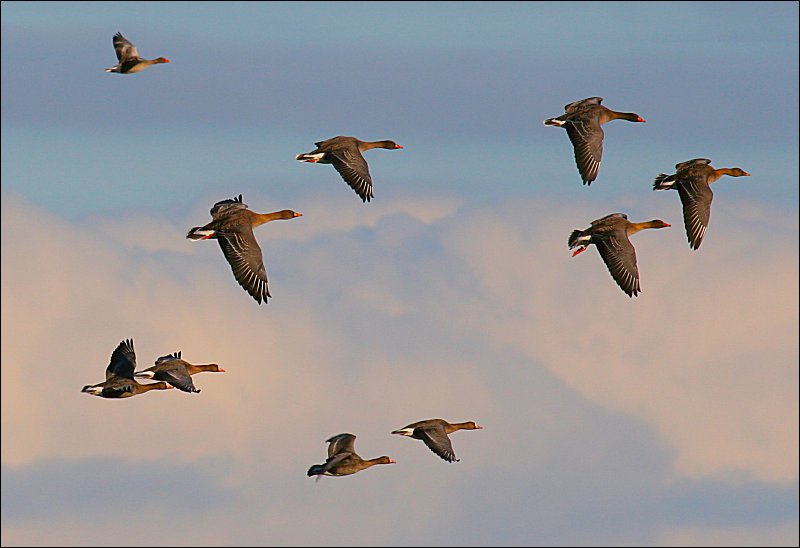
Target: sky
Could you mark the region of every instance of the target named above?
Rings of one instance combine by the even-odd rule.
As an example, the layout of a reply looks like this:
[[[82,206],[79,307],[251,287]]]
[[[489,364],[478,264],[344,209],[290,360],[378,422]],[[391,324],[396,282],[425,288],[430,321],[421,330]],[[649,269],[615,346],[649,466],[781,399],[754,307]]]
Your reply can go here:
[[[798,4],[794,2],[553,2],[312,3],[2,2],[2,360],[2,545],[116,545],[232,546],[237,545],[497,545],[781,546],[798,544]],[[238,286],[216,243],[187,241],[186,230],[209,222],[213,203],[238,196],[256,213],[293,209],[304,216],[257,227],[273,299],[261,307]],[[219,363],[227,372],[195,375],[200,394],[161,390],[121,401],[82,395],[81,386],[101,382],[113,348],[132,337],[140,370],[175,350],[192,363]],[[594,247],[574,259],[566,245],[569,232],[614,211],[637,221],[663,219],[673,227],[634,235],[642,293],[630,299],[613,282]],[[688,248],[677,193],[652,191],[653,178],[697,157],[750,172],[747,178],[724,177],[715,183],[710,225],[699,251]],[[638,113],[647,123],[609,122],[599,178],[582,186],[565,131],[541,124],[573,101],[596,95],[611,109]],[[329,165],[298,163],[294,156],[335,135],[396,140],[404,149],[367,151],[375,198],[365,205]],[[352,432],[361,457],[391,456],[398,463],[316,482],[305,471],[326,458],[326,438]],[[444,463],[419,441],[389,434],[413,421],[434,418],[478,422],[484,428],[450,435],[459,463]],[[119,30],[148,58],[164,56],[172,61],[133,75],[105,73],[116,62],[111,37]]]

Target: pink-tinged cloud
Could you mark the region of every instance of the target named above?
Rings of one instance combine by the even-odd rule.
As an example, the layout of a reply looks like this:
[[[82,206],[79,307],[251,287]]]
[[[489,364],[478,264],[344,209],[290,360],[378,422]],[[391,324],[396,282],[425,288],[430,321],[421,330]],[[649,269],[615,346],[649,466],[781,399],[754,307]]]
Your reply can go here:
[[[694,476],[724,476],[741,471],[766,481],[782,482],[797,480],[798,440],[798,278],[797,243],[788,227],[794,226],[792,219],[781,219],[783,213],[734,204],[714,216],[713,235],[698,253],[689,251],[679,221],[670,230],[641,232],[632,238],[637,252],[643,292],[636,300],[627,298],[613,282],[595,249],[574,259],[566,248],[566,235],[605,213],[600,210],[571,222],[576,214],[552,204],[530,202],[512,207],[505,223],[488,213],[453,224],[448,242],[452,254],[462,257],[479,285],[455,310],[467,329],[491,339],[500,348],[512,348],[539,362],[587,398],[603,406],[643,418],[658,428],[667,443],[677,449],[676,473]],[[638,221],[653,218],[645,213]]]
[[[325,542],[332,527],[345,527],[348,542],[380,544],[395,540],[445,542],[453,532],[440,523],[450,523],[469,538],[482,539],[475,514],[491,514],[494,524],[509,522],[511,538],[523,541],[536,529],[564,520],[591,492],[624,515],[646,492],[663,499],[674,479],[730,484],[735,499],[737,481],[770,482],[782,489],[797,478],[797,245],[779,221],[753,223],[730,212],[715,216],[715,237],[691,253],[679,228],[636,234],[643,294],[629,300],[612,281],[594,249],[574,259],[565,246],[568,232],[607,212],[555,203],[514,199],[478,209],[448,199],[423,207],[412,200],[348,222],[299,204],[304,218],[258,229],[274,299],[259,307],[236,283],[216,243],[186,241],[182,229],[204,221],[196,217],[164,220],[159,212],[139,213],[137,217],[68,222],[12,194],[2,196],[2,463],[14,471],[34,469],[41,463],[119,461],[123,467],[150,467],[169,476],[190,470],[219,489],[237,494],[227,508],[203,510],[189,538],[170,531],[157,537],[167,543]],[[156,357],[179,350],[193,363],[219,362],[228,372],[195,376],[201,395],[167,391],[111,402],[79,393],[81,386],[101,381],[111,352],[121,338],[134,338],[140,368],[148,367]],[[328,436],[353,431],[362,457],[389,455],[399,463],[317,483],[304,476],[309,465],[324,461]],[[445,464],[418,441],[388,434],[410,422],[432,417],[480,422],[486,429],[451,436],[460,463]],[[4,542],[59,543],[58,530],[86,527],[79,517],[3,528]],[[62,539],[102,539],[124,523],[111,515],[89,535]],[[157,531],[167,523],[153,512],[144,514]],[[136,538],[144,544],[154,538],[141,530]],[[238,533],[220,538],[220,527]],[[137,226],[148,242],[136,240]],[[646,210],[636,220],[654,217]]]

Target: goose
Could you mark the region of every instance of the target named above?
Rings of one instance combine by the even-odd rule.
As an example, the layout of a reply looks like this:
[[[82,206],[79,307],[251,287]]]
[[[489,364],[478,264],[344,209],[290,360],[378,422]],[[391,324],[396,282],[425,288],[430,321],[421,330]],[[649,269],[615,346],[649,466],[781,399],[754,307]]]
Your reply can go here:
[[[365,203],[373,198],[373,186],[367,163],[362,154],[363,152],[374,148],[393,149],[400,149],[405,148],[391,140],[373,141],[362,141],[354,137],[346,136],[339,136],[315,143],[317,148],[310,152],[296,155],[296,160],[311,163],[319,163],[332,164],[343,179]]]

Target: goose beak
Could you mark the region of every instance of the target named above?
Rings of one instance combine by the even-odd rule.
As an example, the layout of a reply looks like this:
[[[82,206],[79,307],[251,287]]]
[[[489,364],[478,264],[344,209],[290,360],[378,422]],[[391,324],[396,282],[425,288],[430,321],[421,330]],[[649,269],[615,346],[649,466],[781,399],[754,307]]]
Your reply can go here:
[[[584,246],[579,248],[574,252],[573,251],[572,257],[574,257],[581,253],[587,249],[588,248]]]

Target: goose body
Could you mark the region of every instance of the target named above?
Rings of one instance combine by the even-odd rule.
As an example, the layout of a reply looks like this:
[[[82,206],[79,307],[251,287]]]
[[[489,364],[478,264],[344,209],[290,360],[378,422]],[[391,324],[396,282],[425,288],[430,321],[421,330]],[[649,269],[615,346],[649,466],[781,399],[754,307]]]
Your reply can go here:
[[[160,390],[172,388],[167,383],[161,382],[146,384],[140,384],[134,378],[135,363],[136,359],[132,339],[122,341],[112,353],[109,364],[106,369],[106,381],[93,385],[87,385],[82,388],[81,392],[105,398],[126,398],[145,393],[151,390]]]
[[[386,456],[364,460],[355,452],[354,445],[356,436],[348,433],[342,433],[328,439],[328,457],[325,463],[311,466],[306,474],[310,477],[316,475],[318,480],[321,475],[332,476],[344,476],[353,474],[379,464],[392,464],[397,462]]]
[[[391,433],[406,436],[423,441],[428,448],[435,454],[447,462],[459,461],[455,455],[449,435],[454,432],[460,430],[468,430],[483,429],[481,426],[472,421],[456,423],[450,423],[442,419],[428,419],[410,424],[400,429],[391,432]]]
[[[332,164],[343,179],[365,203],[373,198],[373,185],[367,162],[364,158],[362,153],[373,148],[396,149],[404,148],[391,140],[373,141],[362,141],[354,137],[346,136],[339,136],[315,143],[316,149],[308,153],[296,155],[296,160],[306,162]]]
[[[134,373],[134,377],[151,379],[166,382],[172,386],[186,392],[192,392],[199,393],[200,389],[195,388],[193,381],[191,376],[197,373],[206,371],[213,372],[226,372],[216,364],[195,365],[181,359],[181,351],[172,354],[160,357],[156,360],[155,365],[142,371]]]
[[[156,64],[169,63],[169,59],[163,57],[159,57],[155,59],[145,59],[140,56],[135,45],[127,39],[118,31],[113,38],[113,44],[118,61],[117,65],[105,69],[105,72],[128,74],[136,73]]]
[[[585,185],[589,185],[596,180],[602,159],[604,134],[602,125],[612,120],[621,119],[633,122],[646,122],[638,114],[634,113],[614,111],[602,105],[603,97],[591,97],[571,103],[565,106],[565,114],[557,117],[544,120],[545,125],[557,126],[565,128],[574,149],[574,155],[578,170]]]
[[[740,168],[722,168],[716,169],[710,166],[711,160],[702,158],[698,158],[676,164],[676,173],[670,175],[662,173],[655,178],[652,190],[661,190],[674,189],[678,192],[682,205],[684,224],[689,245],[693,250],[697,250],[702,242],[710,221],[711,206],[713,195],[710,185],[718,180],[724,175],[735,177],[750,176],[750,174]]]
[[[189,230],[186,237],[194,241],[210,239],[217,240],[237,282],[246,291],[260,304],[265,303],[270,295],[268,282],[261,249],[254,236],[253,229],[269,221],[292,219],[303,215],[290,210],[283,210],[271,213],[261,214],[252,211],[243,203],[241,194],[236,198],[217,202],[210,211],[213,220],[202,227],[195,227]]]
[[[662,228],[672,226],[660,220],[637,223],[630,222],[624,213],[614,213],[591,222],[591,226],[584,230],[574,230],[568,238],[568,249],[579,248],[573,253],[573,257],[585,251],[590,244],[595,244],[612,277],[617,284],[629,297],[637,296],[641,290],[635,250],[628,237],[646,228]]]

